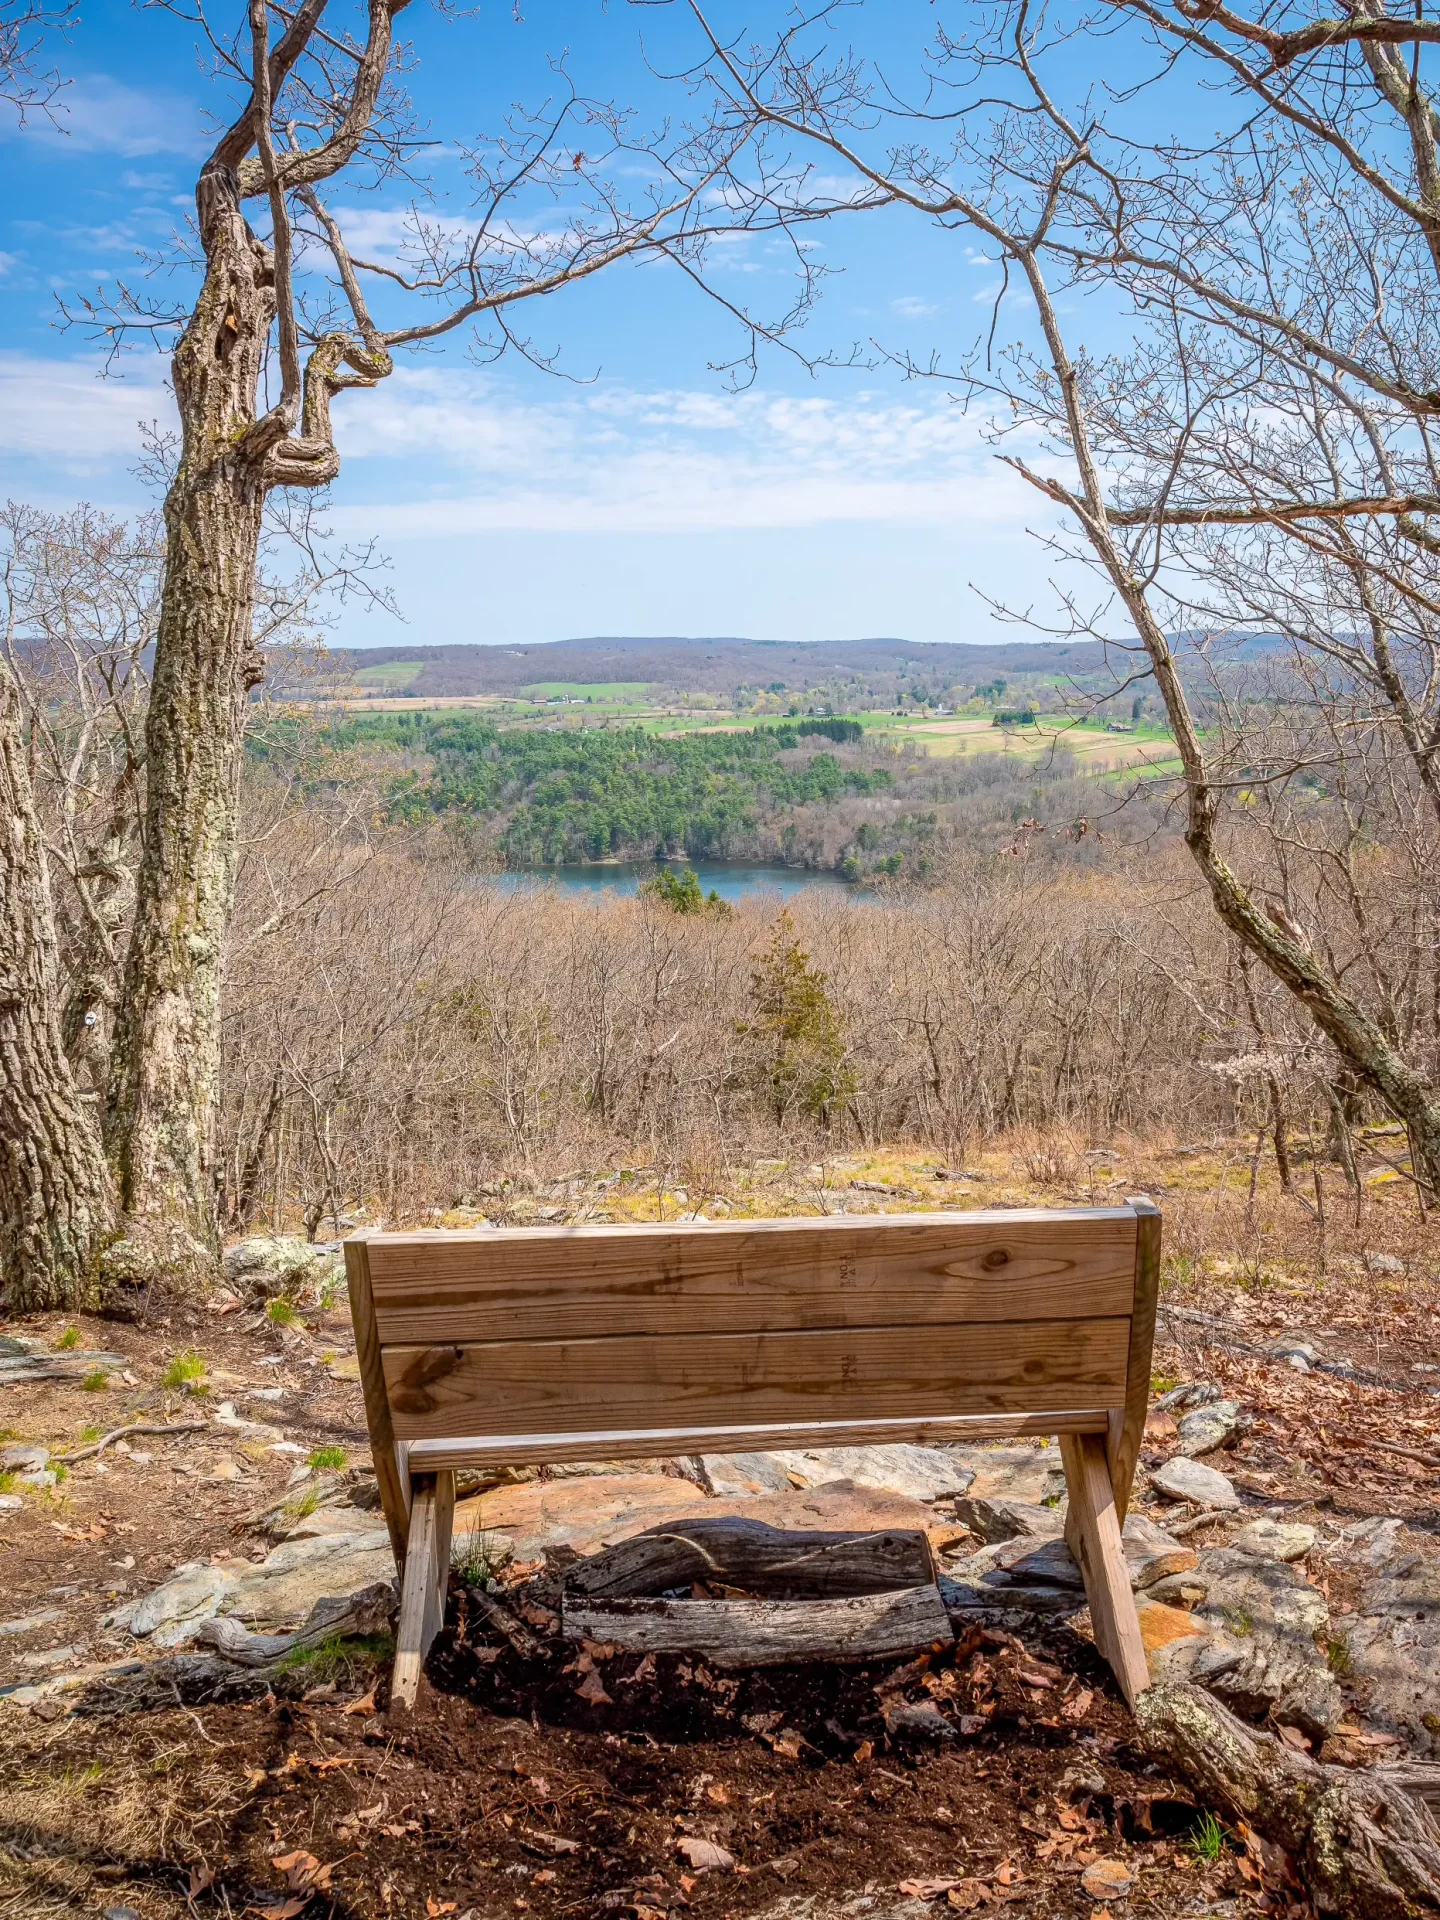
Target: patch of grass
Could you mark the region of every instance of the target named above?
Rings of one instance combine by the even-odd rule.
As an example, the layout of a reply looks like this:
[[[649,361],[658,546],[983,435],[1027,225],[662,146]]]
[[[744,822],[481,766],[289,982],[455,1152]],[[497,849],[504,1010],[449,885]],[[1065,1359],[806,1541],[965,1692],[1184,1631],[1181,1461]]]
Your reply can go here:
[[[203,1356],[193,1350],[188,1350],[177,1354],[173,1357],[161,1378],[161,1386],[172,1391],[187,1390],[195,1391],[206,1374],[207,1364]]]
[[[57,1350],[64,1351],[72,1350],[78,1347],[80,1343],[80,1335],[78,1329],[72,1326],[67,1328],[60,1336],[56,1343]]]
[[[109,1375],[106,1369],[99,1367],[92,1370],[85,1375],[80,1384],[82,1389],[87,1392],[99,1392],[108,1389]]]
[[[80,1443],[87,1444],[101,1438],[103,1430],[99,1425],[87,1424],[80,1431],[78,1438]]]
[[[503,1535],[480,1530],[460,1537],[453,1541],[451,1552],[451,1568],[469,1585],[483,1589],[512,1555],[511,1542]]]
[[[307,1462],[312,1469],[342,1469],[346,1462],[346,1455],[343,1448],[333,1445],[318,1448],[312,1451]]]
[[[0,1470],[0,1494],[10,1494],[15,1491],[19,1483],[18,1473],[13,1469]]]
[[[1343,1638],[1332,1635],[1326,1637],[1325,1648],[1326,1662],[1330,1672],[1338,1677],[1344,1677],[1352,1671],[1353,1661],[1349,1645]]]
[[[291,1500],[286,1501],[282,1510],[287,1515],[295,1519],[305,1519],[316,1511],[320,1503],[320,1489],[312,1484],[306,1487]]]
[[[307,1685],[325,1685],[358,1680],[393,1656],[394,1647],[393,1636],[387,1632],[372,1635],[348,1637],[335,1636],[312,1648],[296,1649],[285,1655],[279,1663],[280,1672],[302,1675]]]
[[[55,1474],[57,1486],[61,1485],[69,1478],[70,1470],[64,1463],[57,1461],[51,1463],[51,1470]]]
[[[293,1325],[299,1317],[294,1302],[283,1295],[279,1295],[270,1301],[265,1309],[267,1318],[275,1325],[283,1327]]]
[[[1150,1384],[1152,1397],[1158,1397],[1174,1390],[1180,1383],[1177,1377],[1161,1372],[1152,1372]]]
[[[1195,1822],[1187,1839],[1189,1849],[1196,1860],[1210,1865],[1218,1862],[1224,1851],[1225,1842],[1223,1829],[1212,1813],[1206,1811]]]

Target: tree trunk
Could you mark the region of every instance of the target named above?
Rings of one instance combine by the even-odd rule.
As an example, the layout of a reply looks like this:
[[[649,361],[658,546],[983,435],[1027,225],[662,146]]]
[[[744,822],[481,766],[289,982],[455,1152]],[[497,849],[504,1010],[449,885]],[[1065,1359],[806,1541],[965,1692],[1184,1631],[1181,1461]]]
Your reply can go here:
[[[101,1251],[116,1227],[113,1196],[95,1112],[82,1100],[61,1035],[55,930],[47,864],[30,787],[18,688],[8,666],[0,659],[0,1275],[9,1312],[80,1308],[93,1296]]]
[[[166,501],[166,570],[147,723],[146,833],[114,1060],[107,1134],[126,1212],[189,1239],[195,1252],[214,1256],[219,1244],[217,1143],[221,981],[225,937],[233,901],[238,805],[247,694],[264,674],[251,629],[254,586],[266,484],[263,453],[250,445],[260,360],[274,314],[273,260],[242,218],[234,170],[214,167],[202,174],[197,197],[208,275],[172,366],[183,431],[182,459]]]
[[[1440,1769],[1409,1766],[1393,1773],[1325,1765],[1242,1722],[1197,1686],[1169,1682],[1142,1692],[1134,1709],[1143,1744],[1154,1759],[1183,1776],[1204,1803],[1215,1804],[1297,1858],[1318,1912],[1374,1920],[1405,1920],[1440,1910],[1440,1824],[1427,1801],[1435,1794]]]

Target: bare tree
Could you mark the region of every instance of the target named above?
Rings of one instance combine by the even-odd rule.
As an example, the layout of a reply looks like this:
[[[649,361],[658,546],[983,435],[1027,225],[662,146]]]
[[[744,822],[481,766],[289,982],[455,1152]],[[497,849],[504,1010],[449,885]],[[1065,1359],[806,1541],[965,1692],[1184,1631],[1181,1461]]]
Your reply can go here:
[[[65,83],[57,71],[41,65],[41,56],[48,37],[64,32],[76,18],[79,0],[61,0],[59,5],[48,5],[45,0],[0,0],[0,107],[12,112],[22,127],[34,113],[55,122],[55,104]]]
[[[1060,474],[1038,472],[1028,449],[1010,462],[1081,530],[1080,552],[1102,581],[1101,605],[1068,604],[1065,630],[1107,633],[1123,618],[1162,694],[1183,770],[1187,843],[1220,919],[1308,1011],[1354,1082],[1373,1089],[1407,1126],[1420,1178],[1440,1187],[1440,1065],[1433,1030],[1399,1032],[1385,991],[1327,947],[1314,891],[1297,915],[1295,879],[1339,872],[1333,861],[1285,863],[1285,833],[1255,836],[1245,810],[1258,786],[1282,793],[1292,810],[1305,770],[1352,783],[1383,729],[1401,758],[1384,757],[1401,816],[1414,823],[1409,787],[1433,810],[1440,735],[1431,516],[1440,511],[1432,442],[1440,382],[1434,347],[1440,232],[1439,119],[1420,59],[1437,27],[1352,5],[1334,22],[1267,8],[1261,20],[1187,0],[1121,0],[1067,30],[1024,0],[1013,0],[964,42],[938,34],[915,105],[830,37],[837,8],[798,18],[771,48],[741,57],[690,7],[705,39],[701,71],[728,104],[731,128],[824,154],[841,183],[805,197],[796,218],[903,208],[986,245],[1003,279],[990,332],[959,364],[888,354],[906,373],[940,377],[993,408],[1000,438],[1019,430],[1060,457]],[[1336,696],[1282,758],[1254,754],[1277,703],[1253,702],[1244,728],[1219,724],[1235,678],[1201,696],[1194,628],[1220,635],[1279,630],[1293,645],[1298,681],[1314,695],[1328,663]],[[1187,146],[1166,129],[1166,82],[1190,82],[1197,61],[1235,96],[1228,127],[1204,147]],[[1107,361],[1075,347],[1062,309],[1095,289],[1126,295],[1138,346]],[[1006,290],[1027,296],[1019,342],[996,336]],[[1138,73],[1134,86],[1108,86],[1119,44]],[[1423,913],[1413,952],[1434,965],[1433,915]],[[1420,827],[1425,859],[1435,860],[1434,826]]]
[[[215,1247],[222,956],[235,883],[237,793],[247,701],[265,672],[252,617],[256,560],[267,496],[280,489],[324,489],[341,470],[330,414],[337,395],[375,387],[392,373],[397,355],[470,327],[485,356],[512,349],[545,360],[515,329],[515,310],[626,260],[667,257],[695,275],[710,233],[775,224],[773,183],[763,170],[736,177],[725,131],[688,125],[645,139],[622,109],[580,95],[559,70],[556,100],[535,119],[516,118],[494,141],[460,151],[472,187],[469,215],[458,223],[413,169],[423,144],[399,78],[406,63],[393,31],[406,0],[302,0],[293,8],[252,0],[241,31],[230,37],[193,13],[240,105],[200,171],[196,193],[199,290],[192,304],[168,311],[129,294],[71,315],[116,345],[137,332],[159,339],[177,333],[172,377],[183,430],[179,461],[165,501],[165,575],[146,734],[147,818],[115,1057],[107,1137],[126,1211],[180,1228],[199,1249]],[[395,260],[357,256],[326,193],[341,182],[349,189],[404,182],[411,194],[406,242]],[[611,175],[641,179],[633,199],[622,198]]]
[[[38,531],[32,519],[11,509],[0,575],[5,647],[0,653],[0,1278],[12,1311],[85,1304],[95,1291],[102,1251],[116,1229],[112,1193],[94,1103],[87,1104],[62,1036],[61,987],[45,839],[30,776],[24,701],[9,661],[24,623],[31,586],[28,541]]]

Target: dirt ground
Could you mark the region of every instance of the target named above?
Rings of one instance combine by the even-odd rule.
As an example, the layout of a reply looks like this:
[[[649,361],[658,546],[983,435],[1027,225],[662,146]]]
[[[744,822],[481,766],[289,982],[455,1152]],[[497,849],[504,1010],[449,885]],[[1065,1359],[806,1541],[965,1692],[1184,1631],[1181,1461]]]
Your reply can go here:
[[[546,1637],[552,1590],[534,1567],[514,1574],[507,1601],[537,1637],[523,1656],[501,1635],[458,1575],[417,1717],[401,1727],[388,1719],[384,1645],[327,1648],[248,1700],[104,1715],[58,1695],[21,1708],[0,1700],[0,1918],[131,1911],[146,1920],[190,1916],[541,1916],[783,1914],[1014,1910],[1035,1916],[1309,1912],[1244,1832],[1226,1831],[1212,1860],[1196,1829],[1203,1810],[1131,1747],[1128,1717],[1092,1647],[1068,1628],[1038,1623],[1026,1640],[970,1633],[947,1655],[896,1669],[797,1668],[723,1677],[697,1662],[579,1651]],[[1350,1227],[1331,1216],[1323,1274],[1301,1211],[1264,1188],[1249,1206],[1243,1149],[1229,1155],[1127,1158],[1128,1189],[1159,1193],[1170,1247],[1155,1387],[1205,1377],[1244,1401],[1257,1418],[1224,1466],[1251,1505],[1293,1517],[1391,1514],[1440,1532],[1436,1234],[1389,1185]],[[65,1451],[118,1424],[185,1424],[225,1403],[284,1432],[284,1453],[240,1430],[132,1437],[129,1456],[110,1448],[0,1518],[0,1616],[45,1622],[0,1641],[0,1685],[136,1656],[134,1642],[100,1624],[106,1610],[157,1585],[182,1561],[263,1556],[255,1523],[312,1451],[339,1447],[356,1467],[369,1459],[344,1304],[281,1327],[245,1303],[226,1311],[174,1308],[145,1324],[75,1320],[79,1346],[124,1356],[104,1387],[55,1382],[0,1390],[4,1435]],[[1281,1333],[1311,1339],[1351,1375],[1295,1371],[1282,1360],[1220,1344],[1208,1320],[1209,1315],[1258,1348]],[[1017,1165],[966,1176],[968,1203],[1092,1197],[1036,1180]],[[956,1737],[930,1745],[887,1729],[887,1707],[943,1699]],[[876,1185],[918,1188],[934,1171],[898,1155],[851,1170]],[[1125,1904],[1085,1890],[1096,1861],[1120,1861],[1134,1878]],[[61,1348],[72,1323],[50,1316],[0,1329]],[[190,1352],[206,1363],[190,1390],[164,1381]],[[1319,1568],[1334,1613],[1347,1610],[1345,1579]]]

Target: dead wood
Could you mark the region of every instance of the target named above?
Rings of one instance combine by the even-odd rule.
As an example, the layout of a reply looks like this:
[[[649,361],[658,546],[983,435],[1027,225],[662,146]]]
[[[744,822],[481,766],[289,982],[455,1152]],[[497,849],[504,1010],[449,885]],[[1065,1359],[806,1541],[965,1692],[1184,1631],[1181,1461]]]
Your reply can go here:
[[[702,1657],[724,1670],[825,1661],[847,1662],[896,1658],[954,1643],[954,1632],[937,1587],[933,1583],[888,1593],[793,1601],[755,1600],[694,1601],[659,1598],[584,1598],[565,1596],[561,1629],[566,1640],[611,1643],[633,1652],[684,1652]]]
[[[1186,1683],[1163,1683],[1143,1692],[1136,1703],[1136,1717],[1145,1747],[1155,1759],[1184,1777],[1203,1802],[1214,1804],[1296,1857],[1319,1914],[1353,1916],[1353,1920],[1412,1920],[1419,1914],[1440,1912],[1440,1822],[1426,1799],[1440,1781],[1440,1767],[1358,1771],[1324,1764],[1241,1721],[1202,1690]]]
[[[718,1582],[771,1598],[858,1596],[933,1584],[936,1572],[928,1538],[922,1530],[891,1529],[874,1532],[826,1532],[779,1529],[754,1520],[722,1516],[657,1527],[579,1562],[566,1573],[566,1590],[577,1595],[615,1598],[653,1595],[699,1582]]]

